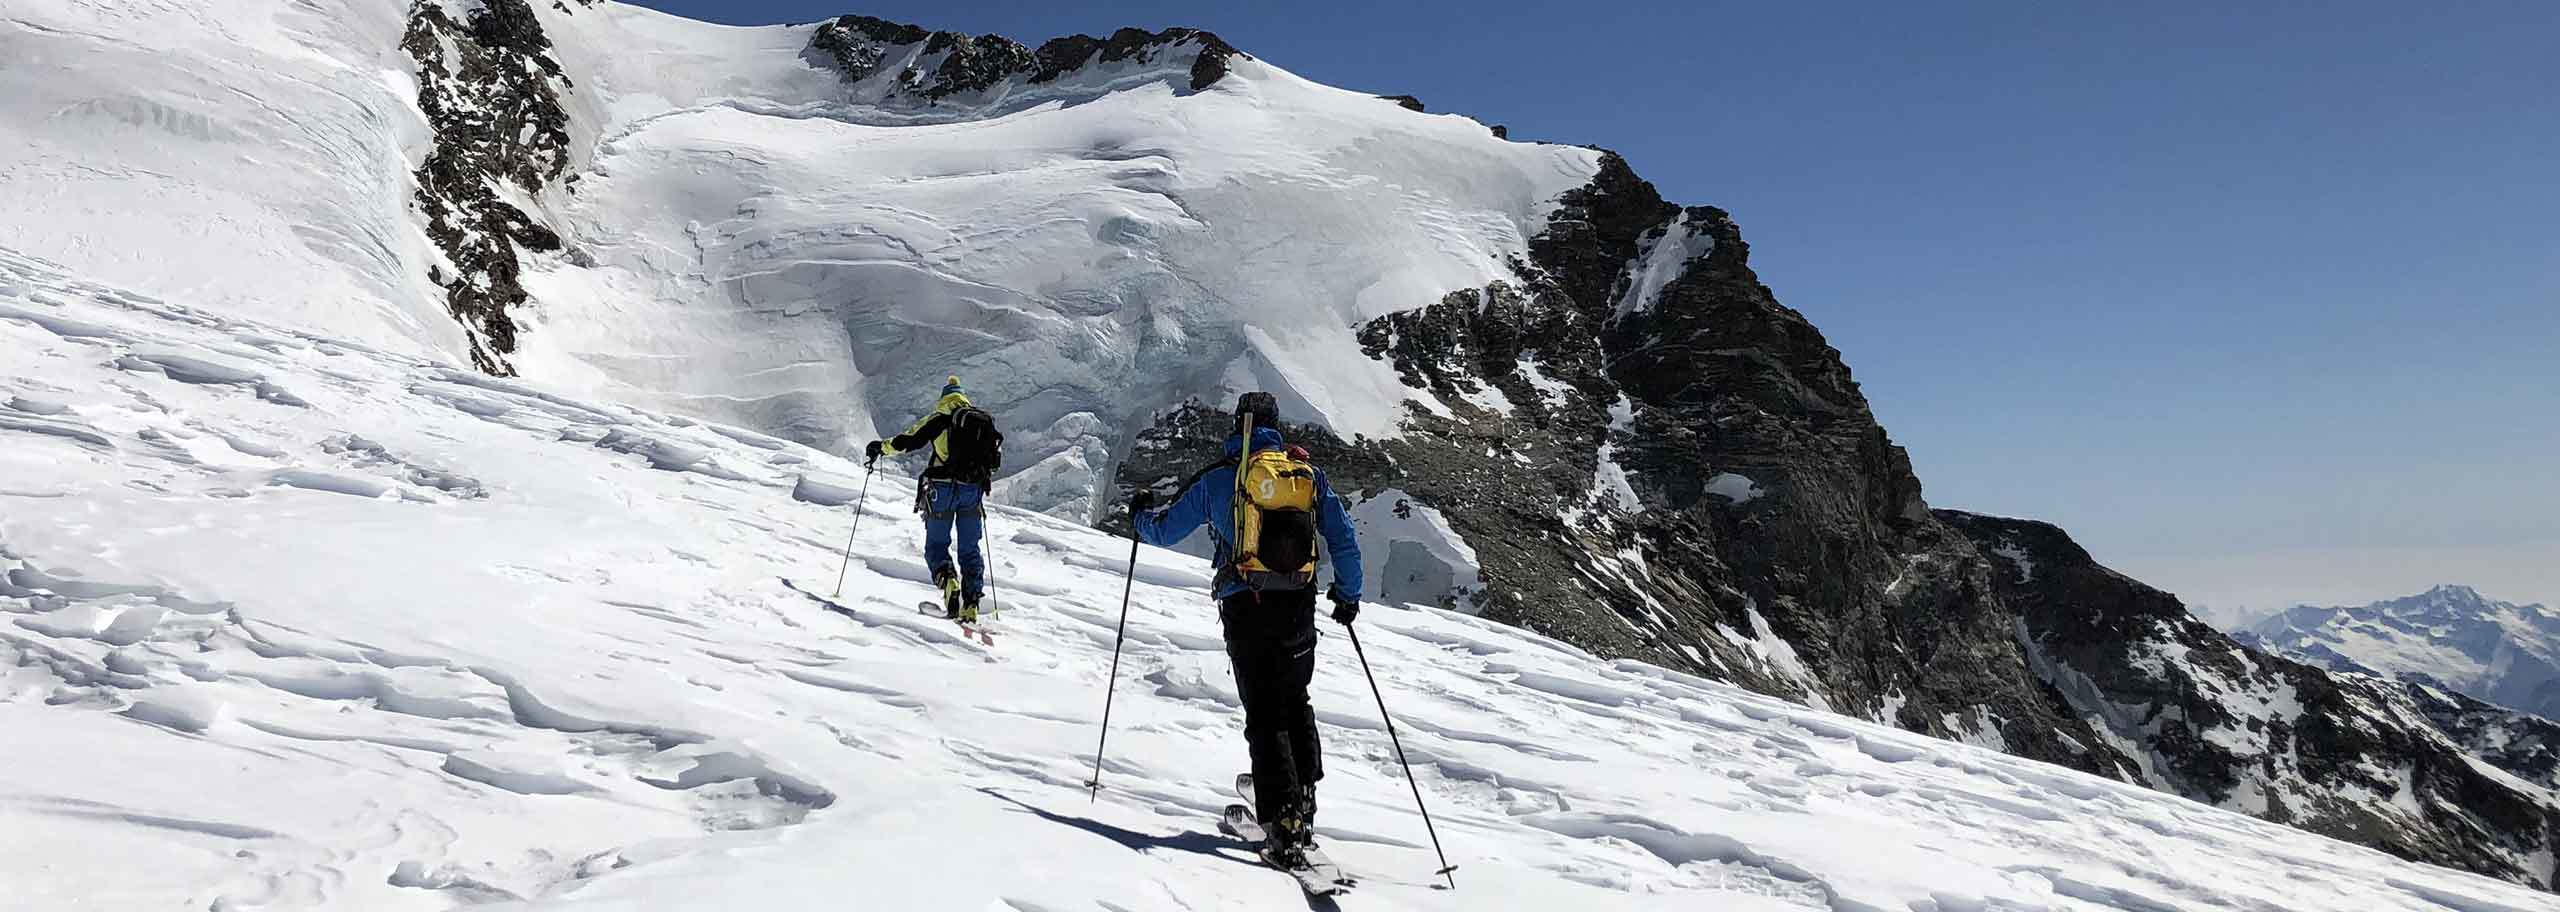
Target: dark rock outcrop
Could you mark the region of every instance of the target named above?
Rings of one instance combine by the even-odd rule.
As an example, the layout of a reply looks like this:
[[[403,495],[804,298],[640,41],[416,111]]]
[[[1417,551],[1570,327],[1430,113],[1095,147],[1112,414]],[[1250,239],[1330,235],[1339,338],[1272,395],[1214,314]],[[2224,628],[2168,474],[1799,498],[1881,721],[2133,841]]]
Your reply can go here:
[[[565,171],[569,158],[568,118],[558,98],[571,82],[550,54],[551,44],[526,0],[485,0],[465,23],[454,19],[437,3],[419,3],[412,10],[402,44],[419,66],[419,105],[434,133],[434,146],[416,172],[415,197],[428,235],[451,266],[434,268],[429,278],[444,289],[448,308],[467,331],[473,364],[487,373],[512,374],[506,358],[515,348],[516,328],[509,311],[528,300],[520,281],[522,251],[546,252],[561,249],[560,237],[533,215],[500,196],[501,186],[534,197]]]
[[[1036,67],[1026,81],[1032,84],[1046,83],[1082,66],[1106,47],[1106,42],[1088,35],[1078,34],[1056,38],[1043,43],[1034,53]]]
[[[868,16],[846,15],[822,24],[812,38],[812,48],[828,56],[850,81],[860,81],[873,75],[883,63],[889,50],[898,46],[918,44],[929,38],[929,32],[917,26],[894,23]]]
[[[1408,94],[1399,94],[1395,95],[1379,95],[1380,99],[1394,102],[1405,109],[1419,113],[1426,112],[1426,106],[1419,98]]]
[[[863,83],[894,62],[904,68],[888,90],[891,96],[908,96],[930,105],[953,97],[987,92],[1012,79],[1031,86],[1051,82],[1090,63],[1153,62],[1185,45],[1197,49],[1188,72],[1190,90],[1201,91],[1227,75],[1232,59],[1242,54],[1213,33],[1189,28],[1170,28],[1157,33],[1125,27],[1106,39],[1079,34],[1052,39],[1033,49],[999,35],[972,36],[851,14],[821,23],[812,39],[810,49],[835,65],[849,83]]]

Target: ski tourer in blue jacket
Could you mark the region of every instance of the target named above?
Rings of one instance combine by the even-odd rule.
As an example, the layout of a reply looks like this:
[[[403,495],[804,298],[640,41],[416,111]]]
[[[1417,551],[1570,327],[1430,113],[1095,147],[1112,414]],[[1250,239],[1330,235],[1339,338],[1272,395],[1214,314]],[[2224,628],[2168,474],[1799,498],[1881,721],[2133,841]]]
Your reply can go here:
[[[1254,587],[1232,567],[1238,467],[1246,442],[1239,433],[1226,441],[1223,463],[1204,470],[1162,511],[1152,511],[1152,492],[1141,490],[1132,503],[1133,525],[1140,540],[1162,546],[1178,543],[1205,524],[1211,526],[1217,575],[1213,588],[1243,711],[1251,764],[1253,812],[1266,833],[1260,854],[1273,865],[1292,870],[1307,866],[1316,808],[1315,785],[1323,776],[1318,731],[1308,692],[1316,662],[1316,593],[1312,579],[1286,586]],[[1364,575],[1354,525],[1321,470],[1314,472],[1314,526],[1331,557],[1334,575],[1332,618],[1347,626],[1357,617]],[[1251,417],[1251,445],[1255,453],[1286,448],[1272,395],[1249,392],[1238,405],[1240,431],[1245,417]]]
[[[1160,511],[1135,510],[1132,520],[1142,541],[1164,547],[1176,546],[1204,524],[1209,525],[1214,545],[1212,560],[1217,572],[1212,597],[1222,600],[1250,589],[1233,570],[1230,549],[1234,537],[1236,465],[1242,455],[1240,439],[1231,435],[1223,446],[1223,463],[1196,476],[1174,501]],[[1316,526],[1333,564],[1333,599],[1356,603],[1362,598],[1363,564],[1352,521],[1341,501],[1331,489],[1323,470],[1316,470]],[[1277,427],[1256,427],[1253,432],[1255,452],[1287,448],[1288,444]]]

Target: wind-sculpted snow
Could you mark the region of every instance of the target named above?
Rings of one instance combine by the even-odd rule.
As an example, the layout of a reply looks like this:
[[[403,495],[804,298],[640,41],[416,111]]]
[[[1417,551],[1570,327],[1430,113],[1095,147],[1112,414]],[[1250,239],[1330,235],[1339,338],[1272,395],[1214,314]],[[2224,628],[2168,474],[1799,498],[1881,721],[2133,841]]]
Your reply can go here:
[[[1296,907],[1295,888],[1212,828],[1242,754],[1234,690],[1193,556],[1143,551],[1100,799],[1085,794],[1128,543],[1006,506],[990,516],[1002,613],[992,648],[925,616],[909,479],[882,473],[859,499],[860,467],[807,448],[510,381],[468,382],[442,365],[125,292],[0,249],[0,286],[27,290],[1,319],[0,464],[0,883],[27,908],[444,908],[477,903],[600,908],[1198,909]],[[1436,889],[1431,852],[1347,641],[1327,634],[1314,696],[1329,742],[1321,836],[1363,883],[1341,909],[2116,910],[2520,910],[2548,908],[2544,893],[2421,865],[2135,787],[1808,709],[1636,661],[1605,662],[1536,634],[1434,609],[1376,606],[1363,618],[1363,642],[1455,862],[1458,890]],[[296,390],[306,404],[280,407],[248,385],[120,366],[141,356],[201,359]],[[853,500],[867,511],[839,597],[833,582]],[[25,430],[37,418],[82,435]]]
[[[462,353],[465,338],[426,275],[434,255],[410,208],[412,156],[429,138],[408,61],[397,45],[411,3],[381,0],[11,0],[0,8],[0,190],[0,244],[106,275],[145,292],[185,295],[195,303],[402,351]],[[0,308],[27,307],[0,290]]]

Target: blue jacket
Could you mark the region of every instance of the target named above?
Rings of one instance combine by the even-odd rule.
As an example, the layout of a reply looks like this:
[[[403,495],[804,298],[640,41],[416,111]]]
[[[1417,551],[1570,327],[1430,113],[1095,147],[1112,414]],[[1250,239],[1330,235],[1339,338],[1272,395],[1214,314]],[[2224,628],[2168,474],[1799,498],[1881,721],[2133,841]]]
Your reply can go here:
[[[1205,523],[1210,524],[1214,544],[1213,565],[1218,569],[1213,594],[1219,600],[1246,590],[1246,585],[1231,571],[1229,550],[1233,537],[1236,462],[1242,457],[1240,438],[1232,437],[1224,444],[1224,464],[1200,475],[1164,510],[1142,513],[1132,518],[1136,531],[1144,542],[1161,546],[1177,545]],[[1359,548],[1352,523],[1340,499],[1333,492],[1323,471],[1316,471],[1316,525],[1333,563],[1334,583],[1345,598],[1360,599],[1364,579]],[[1275,428],[1254,429],[1254,452],[1281,449],[1288,444]]]

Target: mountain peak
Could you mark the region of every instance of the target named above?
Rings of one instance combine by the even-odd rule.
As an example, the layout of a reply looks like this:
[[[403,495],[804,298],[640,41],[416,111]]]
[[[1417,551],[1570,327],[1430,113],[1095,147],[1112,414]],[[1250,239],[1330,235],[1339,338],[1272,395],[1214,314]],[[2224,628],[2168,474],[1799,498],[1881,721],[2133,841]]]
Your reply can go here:
[[[2456,584],[2438,584],[2418,594],[2373,602],[2359,608],[2340,607],[2341,612],[2353,615],[2406,615],[2414,612],[2450,620],[2484,618],[2512,604],[2487,597],[2471,586]]]
[[[2299,606],[2253,627],[2250,631],[2265,649],[2334,668],[2344,668],[2405,680],[2427,680],[2475,699],[2560,719],[2560,621],[2542,607],[2492,599],[2469,585],[2439,584],[2417,594],[2355,606]]]
[[[2452,584],[2438,584],[2419,596],[2432,600],[2457,600],[2467,602],[2489,602],[2474,588],[2466,585]]]

